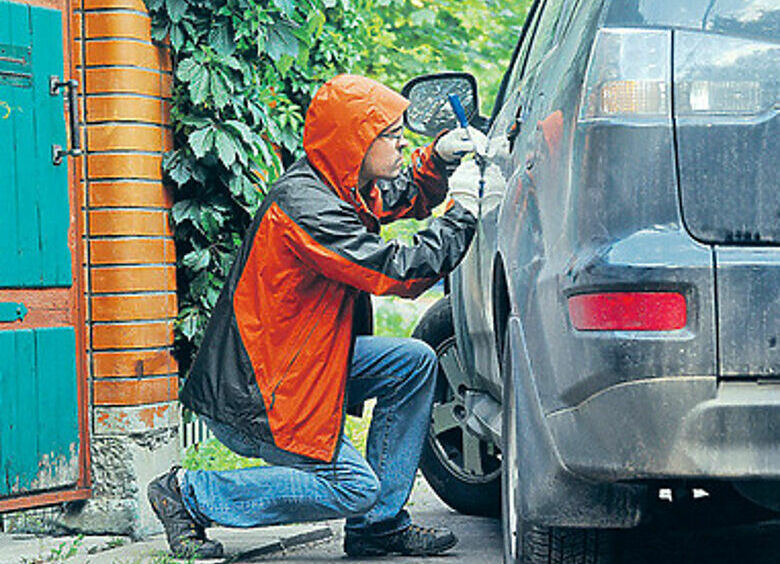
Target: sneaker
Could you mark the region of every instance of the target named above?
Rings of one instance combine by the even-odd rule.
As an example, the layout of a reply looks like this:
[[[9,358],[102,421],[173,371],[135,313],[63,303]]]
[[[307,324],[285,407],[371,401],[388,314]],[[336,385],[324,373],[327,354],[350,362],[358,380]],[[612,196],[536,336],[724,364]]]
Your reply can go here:
[[[449,530],[444,528],[425,528],[413,524],[404,530],[386,535],[363,535],[347,530],[345,534],[344,545],[344,550],[349,557],[375,556],[382,556],[393,553],[416,556],[430,556],[440,554],[454,547],[458,541],[457,537]]]
[[[182,498],[177,477],[179,467],[175,466],[168,472],[149,483],[147,490],[147,495],[154,512],[163,525],[172,555],[177,558],[199,558],[206,559],[222,557],[224,551],[221,543],[206,538],[204,527],[195,522],[185,507]]]

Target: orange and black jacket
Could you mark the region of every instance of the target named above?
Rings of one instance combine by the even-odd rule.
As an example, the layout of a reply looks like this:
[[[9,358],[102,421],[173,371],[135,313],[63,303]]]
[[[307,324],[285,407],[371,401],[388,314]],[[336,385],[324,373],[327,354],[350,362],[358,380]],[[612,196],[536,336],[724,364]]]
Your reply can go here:
[[[403,217],[425,218],[446,197],[447,183],[444,163],[428,147],[414,151],[410,166],[396,179],[376,181],[365,198],[355,188],[363,156],[377,135],[401,116],[408,102],[394,91],[366,78],[342,75],[326,83],[316,94],[305,119],[304,142],[307,157],[296,162],[273,186],[253,220],[211,317],[200,349],[180,396],[184,404],[194,411],[230,425],[288,451],[330,462],[338,445],[344,411],[346,381],[355,336],[370,325],[367,293],[415,297],[455,268],[467,250],[474,233],[476,218],[454,201],[445,212],[417,234],[412,246],[381,239],[379,224]]]

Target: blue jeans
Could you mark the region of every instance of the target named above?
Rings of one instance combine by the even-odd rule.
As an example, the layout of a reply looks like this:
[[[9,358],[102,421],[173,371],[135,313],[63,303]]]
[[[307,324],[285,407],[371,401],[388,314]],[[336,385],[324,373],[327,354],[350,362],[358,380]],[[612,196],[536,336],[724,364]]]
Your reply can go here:
[[[403,508],[410,494],[429,423],[437,365],[436,353],[419,339],[357,337],[347,384],[347,398],[351,406],[373,397],[377,398],[368,435],[366,460],[343,435],[333,462],[324,462],[287,452],[227,425],[211,420],[206,421],[218,440],[239,455],[264,459],[273,465],[226,471],[187,471],[181,484],[185,507],[202,526],[217,524],[233,527],[251,527],[347,517],[346,528],[366,534],[387,534],[405,529],[410,523],[410,518]]]

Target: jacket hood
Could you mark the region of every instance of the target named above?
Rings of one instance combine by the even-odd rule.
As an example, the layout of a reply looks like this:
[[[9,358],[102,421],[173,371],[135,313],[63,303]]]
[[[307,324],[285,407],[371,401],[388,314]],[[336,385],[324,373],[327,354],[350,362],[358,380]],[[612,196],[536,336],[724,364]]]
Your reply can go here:
[[[356,187],[361,164],[370,145],[382,131],[402,116],[409,103],[407,99],[379,82],[360,76],[343,74],[330,79],[318,89],[306,113],[303,141],[304,150],[310,162],[344,200],[360,205],[349,193],[351,189]]]

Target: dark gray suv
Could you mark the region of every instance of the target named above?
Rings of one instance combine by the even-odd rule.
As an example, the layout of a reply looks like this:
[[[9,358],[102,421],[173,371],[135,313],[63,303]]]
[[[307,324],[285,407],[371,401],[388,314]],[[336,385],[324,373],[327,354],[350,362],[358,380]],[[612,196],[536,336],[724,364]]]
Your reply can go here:
[[[457,72],[414,78],[403,91],[413,101],[406,117],[410,129],[428,134],[457,125],[446,101],[448,93],[458,93],[473,124],[488,133],[489,144],[480,168],[483,193],[478,233],[466,259],[449,280],[449,295],[427,313],[415,332],[437,349],[441,361],[439,386],[422,467],[433,488],[454,508],[469,513],[494,513],[502,498],[505,562],[606,562],[610,556],[610,529],[635,527],[660,507],[682,507],[704,498],[713,506],[738,501],[780,512],[780,119],[780,6],[776,0],[537,0],[528,17],[490,118],[479,117],[474,78]]]

